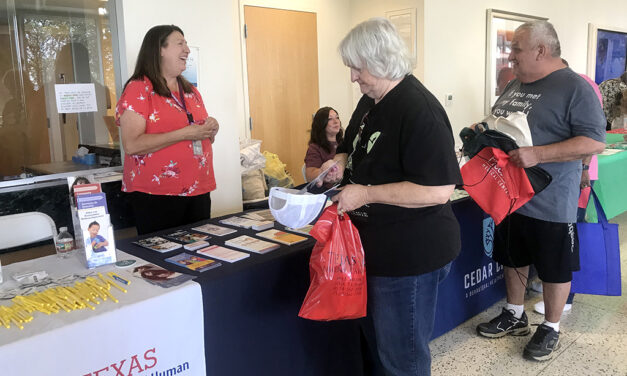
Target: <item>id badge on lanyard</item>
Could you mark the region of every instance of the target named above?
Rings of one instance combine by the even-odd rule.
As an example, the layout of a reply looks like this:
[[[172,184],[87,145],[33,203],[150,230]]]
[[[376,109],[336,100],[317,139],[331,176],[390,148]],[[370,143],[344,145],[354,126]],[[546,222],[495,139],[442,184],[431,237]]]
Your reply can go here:
[[[187,117],[188,123],[191,127],[194,123],[193,115],[187,110],[186,105],[184,99],[183,90],[179,82],[179,93],[181,96],[181,101],[172,94],[173,99],[177,102],[177,104],[185,110]],[[196,156],[203,156],[203,151],[202,142],[203,141],[199,140],[192,141],[193,154]]]
[[[203,154],[202,140],[194,140],[193,142],[192,140],[193,154],[196,156],[202,156]],[[192,114],[188,112],[187,115],[189,124],[191,125],[195,123],[194,122]]]

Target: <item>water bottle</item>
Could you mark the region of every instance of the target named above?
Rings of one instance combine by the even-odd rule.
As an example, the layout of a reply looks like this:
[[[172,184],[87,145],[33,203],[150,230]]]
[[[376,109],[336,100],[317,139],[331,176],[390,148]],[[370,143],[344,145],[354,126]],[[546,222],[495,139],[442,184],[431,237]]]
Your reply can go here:
[[[74,240],[71,234],[67,231],[67,227],[62,227],[59,229],[59,233],[56,239],[55,244],[56,251],[58,257],[65,258],[71,255],[74,248]]]

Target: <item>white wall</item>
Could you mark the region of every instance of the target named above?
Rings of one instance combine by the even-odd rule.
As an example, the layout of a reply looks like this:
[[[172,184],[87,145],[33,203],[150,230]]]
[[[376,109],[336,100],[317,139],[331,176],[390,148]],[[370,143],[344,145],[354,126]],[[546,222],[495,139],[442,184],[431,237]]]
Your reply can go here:
[[[571,68],[577,72],[585,73],[587,58],[587,38],[588,23],[627,28],[627,1],[621,0],[574,1],[570,0],[528,0],[523,2],[511,0],[425,0],[425,72],[424,83],[442,103],[446,93],[454,93],[453,105],[445,108],[453,126],[454,133],[458,134],[462,127],[483,119],[485,67],[485,49],[486,9],[491,8],[532,15],[546,17],[553,23],[560,39],[563,57],[568,60]]]
[[[349,30],[359,23],[374,17],[386,17],[385,12],[414,8],[417,12],[416,18],[417,34],[417,58],[413,73],[421,81],[424,76],[424,27],[423,23],[424,13],[424,0],[388,0],[384,1],[376,0],[350,0],[351,17]],[[357,84],[352,84],[353,109],[356,106],[362,95]]]
[[[238,7],[236,1],[211,0],[179,0],[174,3],[170,0],[123,0],[123,7],[126,59],[128,75],[121,79],[126,80],[132,73],[141,43],[147,30],[153,26],[161,24],[175,24],[183,30],[189,45],[200,47],[199,89],[209,114],[220,122],[220,130],[213,145],[215,174],[217,183],[217,190],[212,193],[212,212],[214,216],[241,211],[242,203],[238,137],[245,120],[242,88],[241,61],[239,41]]]

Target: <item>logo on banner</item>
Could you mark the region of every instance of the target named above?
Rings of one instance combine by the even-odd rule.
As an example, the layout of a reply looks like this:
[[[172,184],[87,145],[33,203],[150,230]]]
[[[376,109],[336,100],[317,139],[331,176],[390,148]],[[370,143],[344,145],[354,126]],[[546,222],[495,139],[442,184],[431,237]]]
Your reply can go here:
[[[494,233],[495,229],[494,220],[490,217],[486,217],[488,218],[483,219],[483,242],[484,252],[487,256],[491,258],[493,253]]]

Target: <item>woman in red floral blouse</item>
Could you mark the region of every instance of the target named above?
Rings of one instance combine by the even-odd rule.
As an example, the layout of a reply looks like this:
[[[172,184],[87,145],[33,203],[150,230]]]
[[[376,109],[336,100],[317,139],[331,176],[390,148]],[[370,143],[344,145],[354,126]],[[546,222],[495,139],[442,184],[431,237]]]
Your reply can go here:
[[[219,127],[218,121],[208,116],[199,91],[180,75],[186,69],[186,60],[190,52],[181,29],[173,25],[160,25],[152,28],[147,32],[140,49],[134,73],[126,84],[116,109],[116,120],[121,129],[122,142],[125,153],[122,191],[130,193],[130,199],[135,217],[138,235],[199,221],[209,218],[211,205],[210,192],[217,187],[214,177],[212,144]]]

